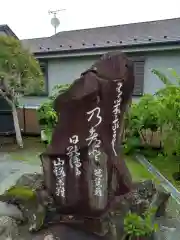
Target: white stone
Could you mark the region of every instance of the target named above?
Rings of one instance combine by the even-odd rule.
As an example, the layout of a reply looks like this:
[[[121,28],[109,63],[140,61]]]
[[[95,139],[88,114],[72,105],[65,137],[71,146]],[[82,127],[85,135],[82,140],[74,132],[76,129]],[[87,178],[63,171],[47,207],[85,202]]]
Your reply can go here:
[[[46,141],[48,140],[46,133],[45,135],[45,130],[41,130],[41,140],[45,142]]]
[[[23,220],[23,215],[21,211],[14,205],[5,203],[6,202],[0,202],[0,217],[2,216],[6,216],[14,218],[19,220]]]

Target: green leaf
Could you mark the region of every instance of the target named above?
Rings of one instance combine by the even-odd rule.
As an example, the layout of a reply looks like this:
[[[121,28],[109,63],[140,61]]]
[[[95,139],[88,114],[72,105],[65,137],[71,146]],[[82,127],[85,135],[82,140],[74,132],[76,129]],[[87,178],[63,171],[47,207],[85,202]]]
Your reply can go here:
[[[160,71],[156,69],[152,69],[152,73],[156,75],[165,85],[171,85],[172,84],[168,77],[163,73]]]
[[[168,68],[168,70],[171,74],[176,80],[176,81],[178,84],[179,86],[180,84],[180,77],[174,69],[170,68]]]
[[[151,211],[147,211],[144,215],[144,217],[142,217],[138,215],[135,213],[128,213],[125,218],[124,221],[124,226],[125,234],[132,237],[146,236],[150,236],[152,233],[152,232],[156,231],[157,227],[157,224],[153,224],[151,220],[151,218],[153,211],[149,210]]]

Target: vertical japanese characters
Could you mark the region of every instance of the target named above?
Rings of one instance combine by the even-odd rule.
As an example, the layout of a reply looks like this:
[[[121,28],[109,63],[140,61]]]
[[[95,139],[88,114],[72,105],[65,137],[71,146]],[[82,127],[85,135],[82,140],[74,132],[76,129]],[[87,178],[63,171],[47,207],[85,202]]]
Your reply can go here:
[[[101,110],[98,106],[90,111],[87,112],[88,117],[89,115],[88,122],[91,122],[93,117],[95,117],[96,120],[97,118],[97,123],[90,128],[88,138],[86,138],[87,143],[88,141],[88,146],[92,146],[92,150],[89,152],[89,156],[93,156],[95,160],[95,163],[97,163],[97,165],[100,163],[100,156],[101,152],[100,151],[101,141],[102,140],[98,139],[98,133],[96,132],[96,128],[101,124],[102,120],[102,118],[100,114]],[[100,167],[100,166],[95,167],[93,174],[94,176],[94,195],[97,196],[103,196],[103,175],[103,171]]]
[[[76,135],[74,135],[69,138],[70,145],[71,144],[67,149],[67,154],[69,157],[69,164],[71,169],[75,169],[75,176],[77,177],[81,175],[80,167],[81,167],[80,155],[77,144],[79,141],[79,137]]]
[[[55,192],[56,196],[60,196],[64,198],[65,198],[65,178],[66,176],[64,168],[65,161],[59,158],[57,158],[57,159],[53,161],[53,171],[55,175],[56,179],[56,188]]]
[[[114,102],[112,114],[113,114],[112,131],[112,143],[111,141],[112,149],[113,151],[115,156],[117,156],[116,150],[115,149],[115,145],[117,137],[117,130],[120,126],[119,119],[119,117],[121,110],[120,110],[122,98],[121,99],[122,94],[122,90],[121,89],[123,84],[120,82],[117,83],[116,92],[116,100]]]

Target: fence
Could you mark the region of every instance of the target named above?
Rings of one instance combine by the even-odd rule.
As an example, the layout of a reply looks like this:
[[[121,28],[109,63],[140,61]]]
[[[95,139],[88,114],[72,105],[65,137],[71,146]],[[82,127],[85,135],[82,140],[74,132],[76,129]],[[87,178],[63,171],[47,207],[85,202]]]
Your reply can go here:
[[[18,109],[18,116],[19,120],[20,128],[22,132],[22,133],[27,134],[39,135],[40,133],[40,126],[38,122],[37,109],[37,107],[22,107]]]
[[[20,126],[21,129],[24,134],[36,134],[36,135],[40,134],[40,127],[38,121],[37,112],[37,108],[39,107],[23,107],[18,109],[18,114],[19,118]],[[161,131],[153,132],[149,130],[144,130],[143,133],[143,137],[141,137],[142,143],[143,144],[147,143],[153,147],[160,147],[161,145]]]

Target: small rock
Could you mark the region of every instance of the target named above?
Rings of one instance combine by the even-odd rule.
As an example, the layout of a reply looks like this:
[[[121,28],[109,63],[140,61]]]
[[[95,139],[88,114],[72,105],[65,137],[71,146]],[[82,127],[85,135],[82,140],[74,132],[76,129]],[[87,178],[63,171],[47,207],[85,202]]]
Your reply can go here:
[[[130,211],[138,213],[140,215],[142,214],[148,209],[151,202],[156,192],[156,188],[155,185],[152,180],[146,180],[146,181],[135,183],[132,191],[125,195],[120,197],[119,200],[117,197],[116,203],[117,201],[115,209],[123,216],[124,216]]]
[[[0,239],[3,240],[19,240],[19,234],[18,227],[15,220],[14,219],[7,216],[1,216],[0,219]]]
[[[136,184],[136,191],[137,191],[140,198],[148,200],[151,200],[154,195],[156,192],[156,187],[152,180],[145,180],[147,181],[143,181]]]
[[[17,180],[16,185],[17,186],[21,186],[31,188],[32,190],[35,189],[39,189],[43,188],[43,175],[38,173],[33,173],[31,174],[24,174]]]

